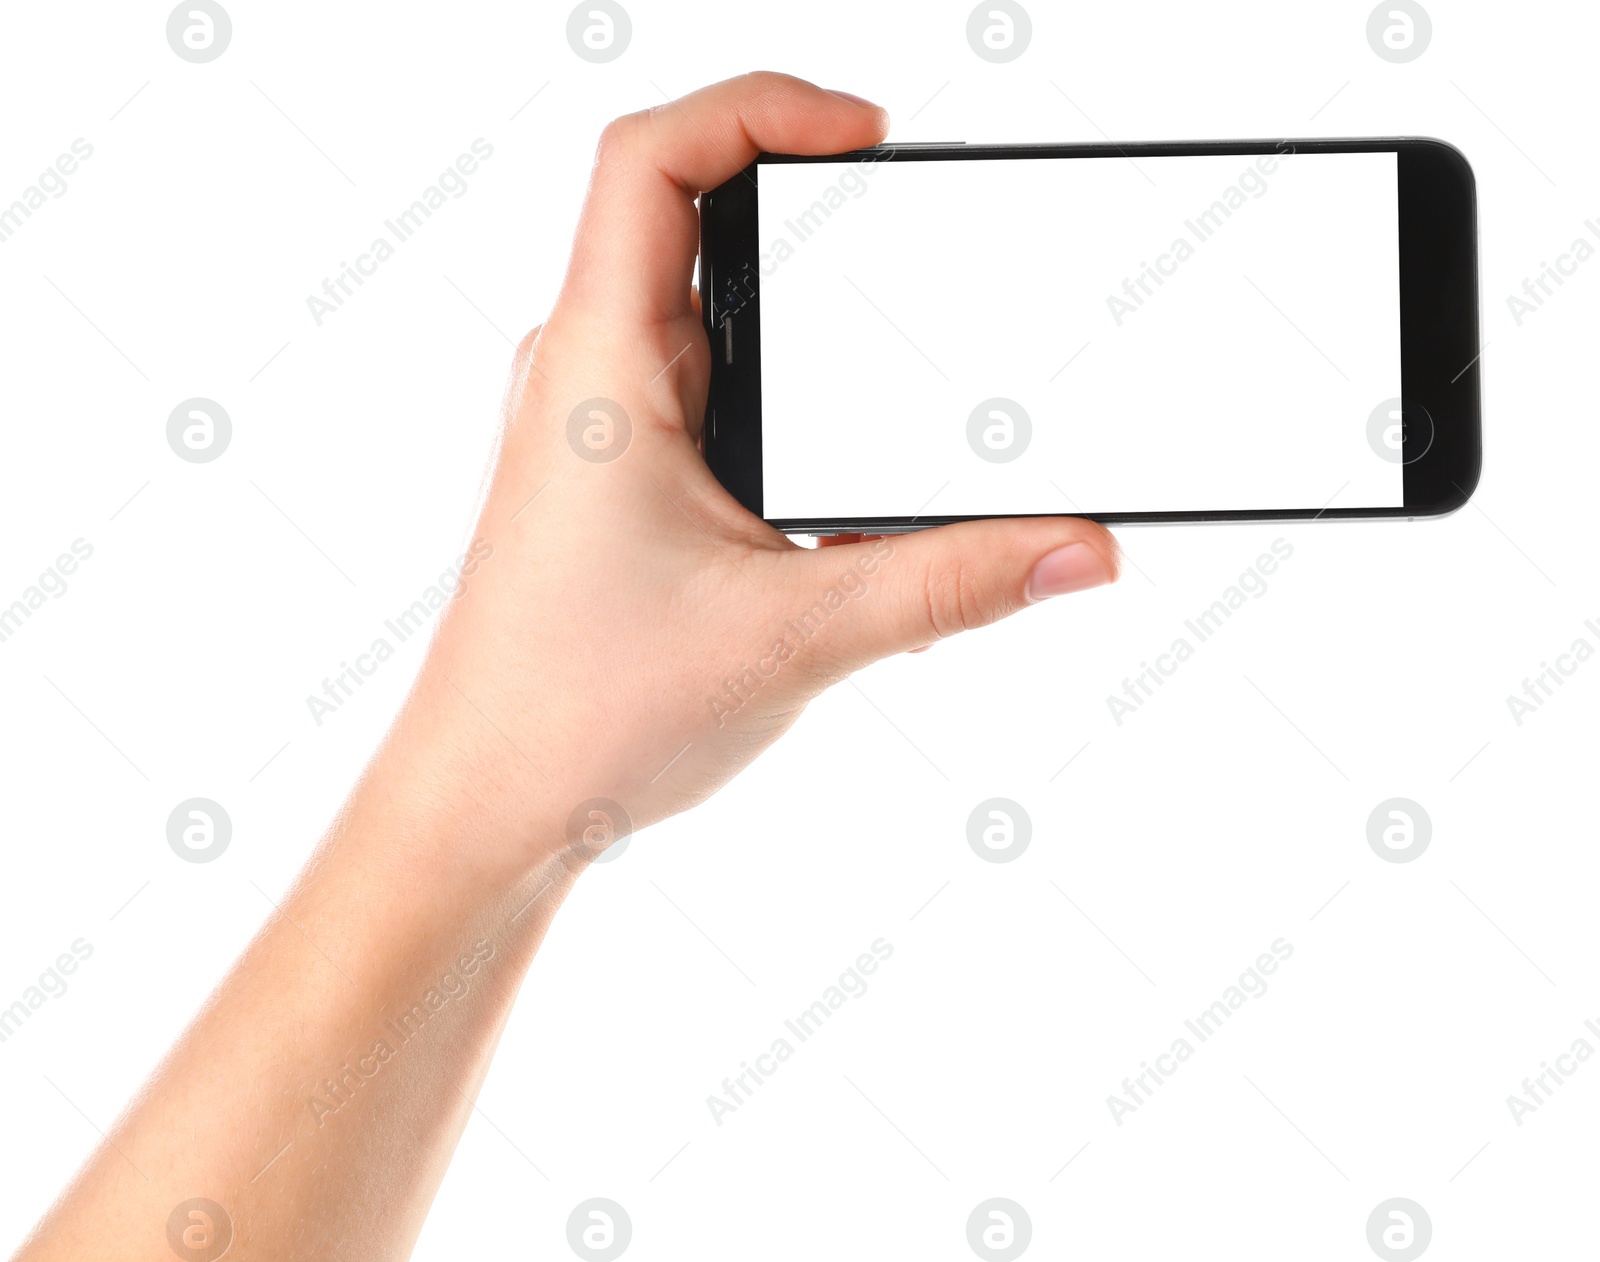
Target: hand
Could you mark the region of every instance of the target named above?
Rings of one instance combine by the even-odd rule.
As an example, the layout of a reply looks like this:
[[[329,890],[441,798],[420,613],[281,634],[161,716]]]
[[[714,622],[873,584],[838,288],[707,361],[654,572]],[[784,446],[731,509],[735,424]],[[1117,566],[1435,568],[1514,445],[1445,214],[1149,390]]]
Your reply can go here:
[[[482,856],[512,875],[579,842],[588,817],[568,818],[585,799],[613,799],[635,828],[702,801],[782,733],[819,692],[874,660],[996,621],[1041,598],[1113,581],[1119,565],[1115,543],[1101,526],[1072,518],[970,522],[894,538],[852,538],[821,550],[802,549],[737,505],[709,473],[698,447],[711,359],[691,281],[699,237],[695,195],[732,177],[761,151],[830,154],[872,145],[884,138],[888,116],[874,105],[785,76],[758,72],[612,123],[603,135],[568,271],[554,311],[519,347],[505,399],[503,447],[478,527],[480,561],[442,626],[388,755],[440,794],[472,800],[516,840]],[[598,398],[620,405],[632,430],[612,429],[614,460],[592,463],[569,442],[569,419],[579,405]],[[441,744],[449,750],[448,771],[439,771]]]
[[[164,1256],[173,1208],[203,1189],[231,1222],[233,1251],[249,1258],[349,1254],[391,1261],[409,1256],[532,958],[575,875],[607,839],[590,835],[585,799],[612,798],[638,827],[703,799],[779,735],[823,688],[876,659],[1000,618],[1041,597],[1111,580],[1116,548],[1102,528],[1084,521],[1035,519],[962,524],[895,539],[850,539],[818,551],[798,548],[737,505],[710,476],[697,446],[710,362],[690,283],[696,247],[695,192],[730,178],[762,149],[825,154],[872,144],[887,125],[878,108],[777,75],[750,75],[613,124],[605,133],[568,274],[551,319],[520,346],[506,398],[503,441],[460,593],[443,620],[404,713],[317,852],[196,1019],[17,1256],[36,1262],[87,1256]],[[594,463],[568,442],[570,416],[597,397],[622,406],[631,426],[614,461]],[[390,1048],[380,1015],[403,1011],[428,1024],[420,1037]]]

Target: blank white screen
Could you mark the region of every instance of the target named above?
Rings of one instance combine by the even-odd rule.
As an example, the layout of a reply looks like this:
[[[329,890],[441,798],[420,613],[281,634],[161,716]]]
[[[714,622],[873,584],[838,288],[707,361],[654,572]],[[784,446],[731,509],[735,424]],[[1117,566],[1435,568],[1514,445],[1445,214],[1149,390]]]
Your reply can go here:
[[[1368,418],[1381,402],[1401,395],[1396,155],[1391,153],[1220,156],[763,164],[759,169],[764,514],[771,518],[1392,507],[1403,505],[1403,467],[1380,456],[1368,441]],[[1010,461],[983,458],[969,441],[969,416],[980,402],[998,398],[1021,406],[1032,428],[1024,447],[1003,406],[980,442],[990,452],[1020,450]]]

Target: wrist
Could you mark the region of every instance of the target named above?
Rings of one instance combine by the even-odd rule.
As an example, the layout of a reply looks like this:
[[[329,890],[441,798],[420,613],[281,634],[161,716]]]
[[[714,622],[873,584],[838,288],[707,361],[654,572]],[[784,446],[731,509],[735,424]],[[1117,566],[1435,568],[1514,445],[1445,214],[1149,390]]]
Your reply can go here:
[[[460,739],[449,727],[428,721],[410,707],[374,758],[347,805],[338,832],[341,841],[370,855],[380,854],[400,867],[408,878],[451,887],[466,894],[499,892],[539,876],[575,875],[586,865],[569,852],[566,834],[567,811],[557,804],[561,791],[529,769],[524,776],[493,753]]]

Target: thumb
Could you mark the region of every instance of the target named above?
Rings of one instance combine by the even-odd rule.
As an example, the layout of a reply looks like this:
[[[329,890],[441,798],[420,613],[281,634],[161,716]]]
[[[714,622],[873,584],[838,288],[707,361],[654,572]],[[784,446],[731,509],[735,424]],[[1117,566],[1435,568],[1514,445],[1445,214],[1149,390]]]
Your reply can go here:
[[[1121,557],[1113,536],[1097,523],[1071,517],[974,521],[819,550],[815,560],[843,590],[857,592],[829,627],[829,650],[847,670],[855,670],[888,655],[919,648],[960,632],[991,624],[1034,602],[1116,581]]]

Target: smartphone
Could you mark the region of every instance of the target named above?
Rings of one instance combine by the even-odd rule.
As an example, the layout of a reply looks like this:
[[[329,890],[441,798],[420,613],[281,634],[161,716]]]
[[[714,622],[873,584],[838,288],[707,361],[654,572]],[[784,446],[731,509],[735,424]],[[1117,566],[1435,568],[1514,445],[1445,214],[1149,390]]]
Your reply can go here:
[[[1111,523],[1439,516],[1462,506],[1475,488],[1481,465],[1479,306],[1474,175],[1460,151],[1438,139],[1395,138],[1081,145],[900,144],[826,157],[767,154],[701,199],[700,294],[713,360],[703,446],[712,471],[743,506],[788,534],[893,533],[982,516],[1079,515]]]

